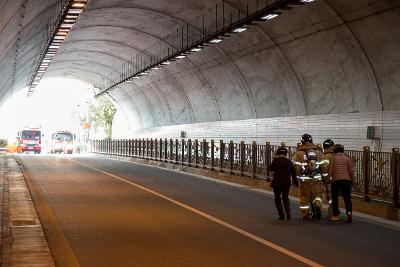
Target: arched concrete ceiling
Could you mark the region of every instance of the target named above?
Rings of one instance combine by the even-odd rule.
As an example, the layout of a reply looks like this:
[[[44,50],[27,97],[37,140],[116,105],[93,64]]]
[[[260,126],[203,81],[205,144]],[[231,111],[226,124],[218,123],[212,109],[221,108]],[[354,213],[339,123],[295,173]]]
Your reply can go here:
[[[158,126],[225,120],[356,112],[398,111],[400,106],[400,0],[316,0],[314,3],[284,11],[282,16],[268,22],[260,23],[245,32],[226,39],[220,44],[211,46],[137,80],[113,89],[109,94],[131,121],[139,124],[143,129]],[[74,78],[99,86],[109,73],[140,51],[144,51],[174,30],[177,25],[183,25],[215,5],[217,0],[89,0],[87,8],[74,27],[45,74],[45,78],[60,76]],[[41,44],[45,37],[45,26],[58,0],[1,0],[0,5],[0,104],[13,93],[25,87],[32,73]],[[244,0],[226,0],[232,9],[239,8],[245,11]]]

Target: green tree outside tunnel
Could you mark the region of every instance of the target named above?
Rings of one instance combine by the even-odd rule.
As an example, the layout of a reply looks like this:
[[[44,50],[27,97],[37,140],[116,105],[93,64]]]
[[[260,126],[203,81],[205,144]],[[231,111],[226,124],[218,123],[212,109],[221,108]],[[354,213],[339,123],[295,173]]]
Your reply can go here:
[[[94,127],[95,131],[97,131],[98,127],[102,127],[104,130],[107,139],[111,139],[112,133],[112,124],[114,116],[116,112],[116,109],[112,103],[108,98],[104,96],[100,96],[93,101],[90,105],[89,110],[89,120],[90,124]]]

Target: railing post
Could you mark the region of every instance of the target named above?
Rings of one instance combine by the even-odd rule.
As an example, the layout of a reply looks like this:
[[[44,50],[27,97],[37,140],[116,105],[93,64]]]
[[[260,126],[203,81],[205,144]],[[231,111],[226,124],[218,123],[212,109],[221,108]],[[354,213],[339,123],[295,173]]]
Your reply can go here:
[[[174,140],[170,139],[170,150],[169,161],[172,162],[173,160],[173,153],[174,149],[173,145],[173,141]]]
[[[118,139],[117,143],[118,141],[118,151],[117,156],[121,156],[122,154],[122,150],[121,149],[122,145],[120,144],[122,144],[122,140],[120,139]]]
[[[142,139],[139,139],[138,142],[138,150],[139,154],[138,152],[139,159],[141,157],[142,153]]]
[[[270,172],[269,167],[271,163],[272,159],[271,158],[271,147],[270,142],[266,142],[265,157],[266,171],[267,181],[270,181]]]
[[[167,152],[168,154],[168,141],[165,137],[164,146],[164,160],[167,161],[168,157]]]
[[[191,161],[192,150],[192,146],[191,139],[188,139],[188,150],[187,148],[188,154],[188,166],[191,166],[192,160]]]
[[[256,171],[257,161],[256,163],[257,157],[257,146],[255,141],[253,141],[252,144],[252,176],[255,177]]]
[[[154,148],[154,143],[152,137],[150,140],[150,158],[153,158],[154,156],[153,152]]]
[[[213,169],[214,165],[214,141],[212,138],[210,146],[211,156],[210,154],[211,158],[211,169]]]
[[[119,152],[119,139],[116,139],[115,142],[115,155],[118,156]]]
[[[365,146],[363,149],[363,165],[364,183],[364,199],[365,201],[369,201],[370,199],[368,195],[369,193],[369,188],[370,170],[369,172],[370,166],[370,148],[369,146]]]
[[[175,162],[178,163],[178,162],[179,154],[178,156],[179,148],[178,150],[179,145],[179,141],[177,138],[175,141]]]
[[[399,205],[399,168],[398,170],[399,162],[399,148],[393,148],[392,151],[391,173],[392,177],[393,191],[393,203],[394,207],[398,207]]]
[[[234,156],[234,145],[233,140],[230,140],[229,147],[229,166],[230,172],[231,174],[233,170]]]
[[[159,140],[159,147],[158,154],[158,158],[161,162],[162,158],[163,146],[163,142],[161,137]]]
[[[182,165],[184,164],[185,148],[185,140],[183,139],[181,139],[181,160],[180,164]]]
[[[195,144],[194,142],[195,148],[194,152],[195,154],[195,159],[194,157],[195,163],[195,167],[198,167],[198,151],[199,153],[198,148],[198,139],[195,139]]]
[[[246,142],[242,141],[240,143],[240,170],[242,176],[244,173],[245,157],[245,143]]]
[[[224,140],[220,140],[220,164],[219,164],[220,166],[219,167],[221,172],[223,171],[224,163],[225,149],[225,145],[223,141]]]
[[[144,158],[147,158],[148,156],[148,144],[149,146],[148,142],[148,138],[144,139],[144,151],[143,155],[144,153]]]
[[[203,163],[202,161],[203,168],[206,168],[207,158],[207,156],[208,144],[206,139],[203,139],[203,145],[202,149]]]

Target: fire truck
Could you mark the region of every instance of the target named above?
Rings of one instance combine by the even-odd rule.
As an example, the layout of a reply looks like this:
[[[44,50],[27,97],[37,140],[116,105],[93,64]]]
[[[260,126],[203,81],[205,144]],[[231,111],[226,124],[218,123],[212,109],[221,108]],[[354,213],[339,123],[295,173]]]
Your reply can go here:
[[[42,136],[41,129],[39,128],[27,128],[18,132],[17,141],[17,153],[32,152],[36,154],[40,154],[41,153],[42,141]]]

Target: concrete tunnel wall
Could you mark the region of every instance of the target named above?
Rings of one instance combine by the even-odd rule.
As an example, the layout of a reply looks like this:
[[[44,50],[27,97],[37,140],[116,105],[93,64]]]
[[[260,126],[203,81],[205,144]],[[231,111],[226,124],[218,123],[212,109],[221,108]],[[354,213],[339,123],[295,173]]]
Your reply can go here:
[[[116,88],[109,94],[127,121],[126,125],[131,134],[116,137],[179,137],[181,131],[186,131],[189,138],[253,139],[259,141],[298,143],[300,135],[306,131],[314,135],[319,142],[329,136],[359,150],[364,144],[387,150],[400,144],[399,101],[400,97],[400,0],[318,0],[311,4],[284,11],[282,15],[271,21],[261,23],[245,32],[226,39],[220,44],[211,46],[133,82]],[[177,25],[181,25],[214,6],[217,1],[149,0],[145,1],[133,0],[90,0],[86,10],[77,23],[44,77],[66,76],[80,79],[98,86],[106,75],[137,52],[144,50],[171,31]],[[27,1],[17,61],[14,89],[19,90],[26,84],[40,41],[39,34],[32,34],[32,28],[38,29],[44,23],[52,1]],[[12,76],[12,65],[18,43],[16,36],[19,23],[17,6],[25,2],[5,0],[0,5],[7,16],[0,20],[1,96],[11,87],[9,79],[2,78]],[[376,126],[381,140],[366,140],[366,129],[368,125]],[[227,1],[234,8],[244,9],[233,1]],[[3,42],[5,36],[13,40]]]

